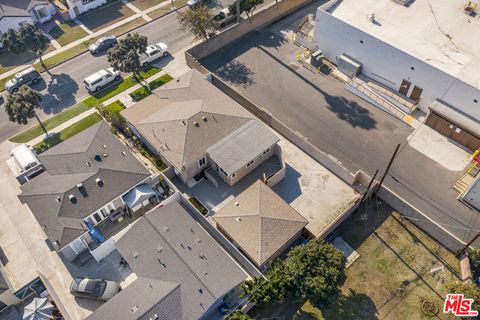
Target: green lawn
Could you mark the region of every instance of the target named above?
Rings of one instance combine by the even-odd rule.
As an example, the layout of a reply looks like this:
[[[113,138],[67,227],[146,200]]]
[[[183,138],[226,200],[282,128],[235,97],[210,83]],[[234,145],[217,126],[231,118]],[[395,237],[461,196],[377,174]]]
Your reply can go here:
[[[119,112],[125,109],[125,107],[121,102],[117,100],[110,104],[106,106],[105,107],[106,110],[113,113],[114,112]]]
[[[39,154],[47,150],[64,141],[78,133],[84,130],[98,122],[102,119],[98,113],[94,113],[84,118],[78,122],[66,128],[60,132],[49,138],[37,144],[33,147],[37,154]]]
[[[107,100],[136,84],[130,75],[122,81],[110,86],[103,90],[72,106],[54,116],[51,117],[43,121],[44,124],[47,130],[50,130],[70,119]],[[10,139],[11,142],[20,143],[25,143],[35,138],[43,133],[42,129],[38,124],[16,135]],[[142,76],[154,73],[160,72],[161,69],[150,65],[146,72],[141,72]]]
[[[159,87],[172,80],[174,79],[168,74],[166,74],[156,79],[149,83],[149,89],[144,88],[146,87],[142,87],[132,92],[130,95],[135,101],[139,101],[145,98],[150,95],[152,90],[154,90]]]
[[[79,25],[72,21],[69,21],[64,23],[58,24],[53,28],[51,29],[49,33],[54,39],[60,43],[60,45],[64,46],[72,42],[82,38],[88,35]]]

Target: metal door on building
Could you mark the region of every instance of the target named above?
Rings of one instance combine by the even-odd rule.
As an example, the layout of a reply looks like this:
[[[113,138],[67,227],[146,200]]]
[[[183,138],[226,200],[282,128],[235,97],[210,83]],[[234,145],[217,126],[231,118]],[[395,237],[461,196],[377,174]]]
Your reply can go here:
[[[415,85],[413,89],[411,94],[410,95],[410,99],[415,100],[413,101],[417,101],[419,100],[421,95],[423,91],[423,89],[422,88]]]
[[[402,82],[402,83],[399,89],[399,92],[406,96],[407,96],[409,89],[411,85],[412,84],[408,81],[404,79]]]
[[[477,150],[480,146],[480,138],[477,136],[466,130],[454,122],[434,112],[430,112],[425,122],[425,124],[429,126],[441,134],[473,151]]]

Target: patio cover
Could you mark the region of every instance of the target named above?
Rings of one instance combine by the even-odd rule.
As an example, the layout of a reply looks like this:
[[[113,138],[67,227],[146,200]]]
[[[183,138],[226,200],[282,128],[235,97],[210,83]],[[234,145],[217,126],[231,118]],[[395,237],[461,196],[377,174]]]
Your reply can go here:
[[[122,197],[126,205],[135,211],[136,208],[141,205],[144,201],[149,199],[151,197],[156,195],[156,194],[151,186],[146,184],[142,184],[142,185],[135,187]]]

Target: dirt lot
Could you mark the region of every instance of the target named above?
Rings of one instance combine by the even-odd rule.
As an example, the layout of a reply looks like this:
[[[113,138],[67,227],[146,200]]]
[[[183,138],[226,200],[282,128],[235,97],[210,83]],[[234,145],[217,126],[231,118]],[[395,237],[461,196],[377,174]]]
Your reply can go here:
[[[399,214],[383,203],[372,200],[367,207],[361,208],[342,225],[339,232],[343,239],[348,243],[361,255],[348,269],[346,282],[342,288],[342,294],[336,302],[326,307],[320,306],[314,302],[290,303],[253,309],[251,315],[258,319],[343,319],[455,319],[439,312],[435,317],[424,315],[421,308],[423,301],[428,300],[434,302],[440,310],[443,305],[443,298],[446,293],[444,284],[453,279],[458,279],[459,264],[454,256],[409,222],[402,219]],[[443,266],[443,270],[432,274],[431,269]]]

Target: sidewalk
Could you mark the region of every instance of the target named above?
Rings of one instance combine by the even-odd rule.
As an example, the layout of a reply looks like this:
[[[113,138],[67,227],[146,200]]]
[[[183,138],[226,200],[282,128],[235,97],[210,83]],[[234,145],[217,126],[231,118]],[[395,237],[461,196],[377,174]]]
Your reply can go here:
[[[114,29],[130,22],[137,18],[141,17],[148,22],[153,21],[152,19],[148,20],[145,17],[147,14],[157,9],[170,5],[170,1],[166,0],[158,4],[145,10],[141,11],[138,9],[132,10],[137,13],[109,26],[106,27],[96,32],[92,33],[85,37],[77,40],[66,45],[60,48],[50,52],[46,54],[42,57],[44,61],[49,58],[65,51],[83,43],[88,40],[93,39],[106,33]],[[33,64],[37,63],[40,61],[37,59],[27,64],[21,65],[4,73],[0,74],[0,79],[3,79],[13,75],[20,71],[21,71]],[[129,8],[134,6],[130,4]]]

